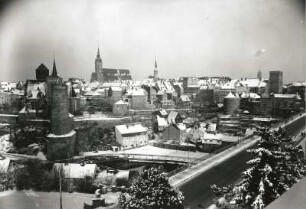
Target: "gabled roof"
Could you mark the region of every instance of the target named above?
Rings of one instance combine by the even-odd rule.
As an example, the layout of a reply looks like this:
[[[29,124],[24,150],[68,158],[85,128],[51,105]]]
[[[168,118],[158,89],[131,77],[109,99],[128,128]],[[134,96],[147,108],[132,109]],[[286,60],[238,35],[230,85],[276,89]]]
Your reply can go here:
[[[236,98],[236,96],[230,92],[223,98]]]
[[[257,99],[261,98],[258,94],[254,93],[250,93],[249,96],[251,98]]]
[[[49,69],[42,63],[41,63],[36,70],[37,71],[44,71],[49,72]]]
[[[157,120],[158,126],[163,126],[161,127],[165,126],[169,125],[168,124],[166,119],[165,118],[161,118],[158,114],[157,116]]]
[[[178,123],[180,124],[174,124],[173,126],[177,128],[177,129],[181,131],[185,131],[186,129],[186,125],[182,123]]]
[[[181,95],[180,98],[181,101],[184,102],[190,102],[191,101],[189,97],[187,96],[189,95]]]
[[[178,112],[174,111],[171,111],[168,116],[167,120],[169,124],[172,123],[176,123],[175,120],[178,115]]]

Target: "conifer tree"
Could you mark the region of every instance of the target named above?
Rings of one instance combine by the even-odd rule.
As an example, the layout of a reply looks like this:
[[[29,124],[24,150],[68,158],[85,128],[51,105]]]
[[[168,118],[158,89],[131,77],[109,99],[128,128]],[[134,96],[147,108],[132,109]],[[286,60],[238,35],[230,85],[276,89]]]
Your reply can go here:
[[[286,132],[280,128],[278,131],[272,131],[267,128],[260,128],[257,133],[261,138],[258,144],[258,148],[249,150],[247,151],[254,156],[253,159],[248,162],[248,169],[241,174],[242,181],[229,190],[230,187],[226,187],[220,188],[215,185],[211,186],[213,192],[214,192],[219,196],[223,196],[230,202],[241,207],[260,209],[266,206],[281,195],[306,174],[306,165],[304,160],[299,158],[297,154],[299,150],[296,148],[293,139],[285,136]]]
[[[130,197],[125,204],[125,208],[130,209],[183,209],[183,202],[184,198],[181,192],[171,186],[167,178],[155,168],[150,168],[145,170],[140,176],[138,180],[133,184],[129,193]]]
[[[125,207],[126,199],[125,195],[122,193],[121,192],[118,199],[118,203],[120,207],[120,208],[124,208]]]

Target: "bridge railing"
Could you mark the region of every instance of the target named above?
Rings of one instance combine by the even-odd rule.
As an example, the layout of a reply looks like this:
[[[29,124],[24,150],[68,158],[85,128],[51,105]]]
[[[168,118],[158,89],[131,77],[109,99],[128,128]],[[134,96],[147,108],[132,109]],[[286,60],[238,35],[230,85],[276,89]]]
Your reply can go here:
[[[193,161],[193,158],[187,157],[174,156],[158,155],[144,154],[146,155],[140,154],[120,154],[119,157],[131,160],[140,160],[157,161],[167,161],[178,162],[182,162],[189,163]]]

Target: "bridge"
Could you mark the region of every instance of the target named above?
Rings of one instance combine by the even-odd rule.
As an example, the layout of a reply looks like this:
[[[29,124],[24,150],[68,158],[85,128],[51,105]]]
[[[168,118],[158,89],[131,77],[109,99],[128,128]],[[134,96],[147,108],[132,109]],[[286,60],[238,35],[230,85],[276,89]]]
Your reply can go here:
[[[73,160],[78,160],[76,161],[85,160],[102,160],[100,161],[108,160],[127,160],[133,162],[161,163],[161,164],[165,163],[172,164],[184,164],[182,165],[189,164],[195,164],[199,161],[198,160],[197,158],[193,158],[176,156],[158,155],[144,154],[137,154],[121,153],[117,153],[119,154],[113,153],[115,154],[101,154],[85,156],[78,156],[73,158]]]
[[[217,154],[210,156],[205,160],[185,170],[181,171],[170,177],[170,181],[172,185],[180,187],[203,173],[221,164],[227,160],[257,144],[260,137],[256,136],[252,136],[248,138],[245,138],[239,143]],[[304,129],[305,125],[305,119],[306,113],[293,117],[288,123],[281,123],[276,126],[272,129],[276,130],[280,127],[285,129],[289,135],[296,135],[293,130],[298,129]],[[305,137],[298,142],[303,145],[304,145],[303,150],[305,150],[306,146],[305,147],[306,142]],[[297,127],[299,123],[301,127]]]

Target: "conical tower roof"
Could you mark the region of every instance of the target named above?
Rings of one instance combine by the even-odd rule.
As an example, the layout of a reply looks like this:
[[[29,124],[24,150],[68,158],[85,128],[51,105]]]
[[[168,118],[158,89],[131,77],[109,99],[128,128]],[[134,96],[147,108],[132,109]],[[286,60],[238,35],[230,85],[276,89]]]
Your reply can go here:
[[[54,60],[52,73],[52,77],[58,77],[56,66],[55,59]]]

